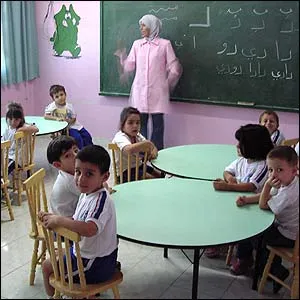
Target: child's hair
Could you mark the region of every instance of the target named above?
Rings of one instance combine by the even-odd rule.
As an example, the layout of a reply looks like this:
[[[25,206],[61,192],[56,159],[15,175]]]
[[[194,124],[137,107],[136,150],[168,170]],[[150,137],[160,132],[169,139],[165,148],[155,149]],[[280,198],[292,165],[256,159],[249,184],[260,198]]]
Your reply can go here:
[[[265,110],[264,113],[263,111],[259,117],[259,123],[261,123],[263,115],[267,114],[268,115],[273,115],[277,123],[278,128],[279,126],[279,118],[277,113],[271,110]]]
[[[249,159],[261,160],[265,160],[270,150],[274,147],[269,133],[266,127],[258,124],[248,124],[240,127],[235,133],[235,138],[239,141],[239,145],[240,151],[243,157]]]
[[[70,136],[62,135],[53,139],[49,144],[47,148],[47,158],[49,163],[51,164],[55,161],[60,161],[60,158],[62,154],[63,154],[70,149],[75,145],[77,145],[75,139]]]
[[[291,146],[279,145],[281,146],[277,146],[268,153],[267,158],[270,159],[278,159],[286,161],[291,166],[297,166],[298,162],[298,157],[296,151]]]
[[[52,99],[54,95],[55,94],[59,92],[62,91],[66,94],[66,92],[64,86],[58,85],[52,85],[49,90],[49,93],[51,97]]]
[[[6,114],[6,122],[9,119],[21,119],[21,121],[18,126],[18,128],[22,127],[25,123],[24,111],[21,105],[19,104],[17,105],[12,105],[8,106],[8,110]]]
[[[83,162],[87,162],[95,165],[99,168],[100,174],[102,174],[109,171],[110,167],[110,163],[111,161],[110,156],[106,149],[99,145],[88,145],[83,148],[77,153],[76,158]]]
[[[120,115],[120,130],[123,131],[123,128],[128,117],[132,114],[138,114],[140,117],[140,111],[137,109],[133,107],[125,107],[122,111]]]
[[[12,101],[8,103],[7,106],[7,111],[11,109],[12,108],[17,108],[22,110],[23,112],[23,108],[21,104],[13,101]]]

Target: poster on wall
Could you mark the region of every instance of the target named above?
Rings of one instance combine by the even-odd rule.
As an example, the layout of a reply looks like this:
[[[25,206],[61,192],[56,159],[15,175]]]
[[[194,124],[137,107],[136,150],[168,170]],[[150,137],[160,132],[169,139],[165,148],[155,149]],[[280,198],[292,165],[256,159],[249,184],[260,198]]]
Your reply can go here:
[[[52,37],[51,36],[50,41],[53,45],[54,55],[56,56],[68,58],[80,58],[81,48],[77,43],[78,39],[78,30],[79,22],[81,18],[75,11],[71,3],[68,10],[63,4],[59,12],[54,15],[55,25],[55,30]]]

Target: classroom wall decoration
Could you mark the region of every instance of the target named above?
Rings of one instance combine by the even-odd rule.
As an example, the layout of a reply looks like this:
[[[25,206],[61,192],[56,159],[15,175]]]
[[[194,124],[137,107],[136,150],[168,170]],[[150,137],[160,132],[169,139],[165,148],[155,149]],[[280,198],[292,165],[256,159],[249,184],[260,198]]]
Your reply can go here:
[[[73,58],[78,58],[81,51],[81,47],[77,44],[78,34],[78,27],[80,19],[81,19],[75,11],[71,3],[68,10],[64,4],[58,13],[54,15],[56,29],[53,35],[49,40],[53,43],[53,47],[56,56],[62,56],[63,52],[66,51],[66,57]]]
[[[141,17],[146,14],[154,14],[162,20],[162,30],[160,37],[170,39],[177,56],[183,66],[183,74],[177,86],[172,95],[172,101],[176,101],[259,108],[299,112],[299,1],[140,1],[136,2],[120,1],[101,1],[100,9],[100,95],[129,96],[133,75],[125,85],[120,78],[118,70],[118,58],[113,54],[119,49],[119,45],[123,44],[128,54],[134,40],[141,38],[138,22]]]

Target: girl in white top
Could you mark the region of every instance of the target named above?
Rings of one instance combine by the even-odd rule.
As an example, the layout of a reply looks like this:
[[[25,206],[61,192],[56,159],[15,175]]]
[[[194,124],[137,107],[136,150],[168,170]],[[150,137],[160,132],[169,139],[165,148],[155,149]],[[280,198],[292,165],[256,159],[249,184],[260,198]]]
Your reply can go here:
[[[247,124],[249,125],[242,126],[236,131],[235,136],[238,141],[237,147],[238,153],[241,157],[232,162],[229,166],[226,167],[224,173],[223,172],[224,179],[218,179],[213,182],[214,188],[217,190],[240,191],[245,192],[260,192],[267,178],[267,172],[266,157],[269,151],[274,147],[268,131],[265,127],[257,124]]]
[[[276,112],[275,112],[271,110],[266,110],[260,115],[259,120],[259,124],[265,126],[268,130],[271,136],[272,141],[275,146],[281,145],[285,138],[278,128],[279,128],[279,118]]]
[[[24,131],[34,133],[36,133],[40,130],[34,125],[30,125],[25,123],[24,111],[21,105],[17,103],[13,103],[13,105],[9,105],[8,108],[6,115],[6,119],[8,126],[3,135],[1,138],[1,141],[5,141],[9,140],[11,141],[11,145],[9,151],[9,155],[8,174],[10,174],[15,168],[15,153],[16,147],[15,143],[14,136],[17,131]]]
[[[120,118],[120,130],[116,134],[112,141],[114,143],[119,147],[123,154],[123,170],[119,170],[119,156],[116,157],[117,175],[120,176],[120,173],[123,172],[123,182],[128,181],[127,174],[127,160],[128,154],[139,153],[145,144],[148,149],[148,154],[149,160],[153,159],[157,157],[158,151],[154,144],[150,141],[145,139],[145,138],[140,132],[141,121],[140,118],[140,112],[136,108],[130,107],[125,107],[121,113]],[[146,176],[149,178],[161,177],[161,173],[155,170],[151,167],[147,166]],[[135,160],[132,160],[131,164],[131,168],[134,169],[135,167]],[[132,170],[131,174],[133,178],[136,171]],[[140,176],[142,171],[142,165],[140,171]],[[134,180],[132,177],[130,181]]]

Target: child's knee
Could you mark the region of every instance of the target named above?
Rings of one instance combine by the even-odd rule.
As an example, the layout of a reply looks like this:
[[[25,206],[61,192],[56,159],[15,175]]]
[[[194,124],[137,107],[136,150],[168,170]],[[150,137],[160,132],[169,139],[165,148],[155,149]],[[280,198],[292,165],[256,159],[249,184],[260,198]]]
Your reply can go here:
[[[43,261],[42,265],[42,269],[43,273],[47,274],[52,273],[53,273],[53,270],[51,262],[49,259],[45,259],[47,260]]]

